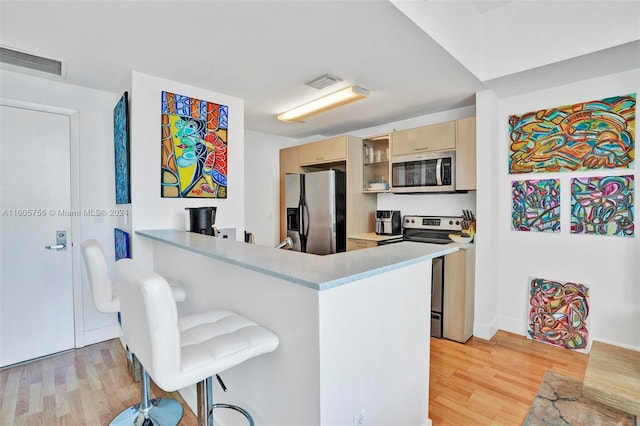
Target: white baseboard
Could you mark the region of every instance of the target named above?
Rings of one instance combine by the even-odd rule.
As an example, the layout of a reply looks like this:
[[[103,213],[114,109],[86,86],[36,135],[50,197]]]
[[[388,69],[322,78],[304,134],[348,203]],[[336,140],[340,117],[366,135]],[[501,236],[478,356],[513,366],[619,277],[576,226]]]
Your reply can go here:
[[[498,317],[495,317],[489,324],[485,324],[474,322],[473,331],[473,336],[486,340],[490,340],[495,334],[499,330],[498,323]]]
[[[85,330],[83,334],[83,345],[78,347],[86,346],[119,337],[121,330],[119,324],[114,324],[109,326],[99,328],[91,330]]]
[[[624,344],[614,341],[597,337],[591,336],[589,337],[590,341],[590,345],[594,341],[607,344],[618,347],[631,350],[640,352],[640,347],[635,347],[630,345]]]
[[[528,323],[524,320],[510,318],[501,316],[498,323],[499,327],[498,328],[505,331],[520,335],[525,336],[527,335]]]

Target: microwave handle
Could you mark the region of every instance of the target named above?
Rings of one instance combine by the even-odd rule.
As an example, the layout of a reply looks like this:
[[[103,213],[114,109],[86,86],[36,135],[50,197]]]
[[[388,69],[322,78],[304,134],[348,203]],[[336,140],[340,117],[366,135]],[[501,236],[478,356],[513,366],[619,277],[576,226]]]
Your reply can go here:
[[[440,158],[437,159],[436,168],[436,181],[438,186],[441,186],[442,184],[442,159]]]

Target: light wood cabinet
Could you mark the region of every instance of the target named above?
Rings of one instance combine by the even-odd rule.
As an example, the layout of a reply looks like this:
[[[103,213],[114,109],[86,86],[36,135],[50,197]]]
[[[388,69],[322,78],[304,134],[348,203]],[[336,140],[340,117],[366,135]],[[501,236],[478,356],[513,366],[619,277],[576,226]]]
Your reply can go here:
[[[286,219],[285,196],[285,173],[300,173],[301,169],[299,165],[298,155],[299,153],[298,146],[294,146],[289,148],[281,149],[279,154],[280,168],[280,183],[279,187],[280,197],[280,240],[282,241],[286,236]]]
[[[443,316],[443,337],[452,340],[464,343],[473,335],[475,280],[475,245],[444,256],[444,281]]]
[[[456,190],[462,191],[465,190],[476,190],[476,117],[470,117],[456,121],[456,179],[455,184]]]
[[[366,194],[362,192],[363,184],[363,152],[361,139],[349,136],[347,144],[347,159],[346,163],[347,185],[347,235],[355,235],[374,231],[375,227],[375,213],[377,206],[377,199],[375,194]]]
[[[352,238],[347,238],[347,251],[351,251],[356,250],[370,248],[375,247],[379,244],[375,241],[362,239]]]
[[[370,193],[389,192],[390,188],[390,165],[389,161],[390,151],[390,143],[391,135],[384,134],[363,139],[362,143],[363,153],[363,184],[362,191]]]
[[[298,146],[298,152],[299,164],[302,166],[313,165],[341,161],[346,161],[347,155],[347,147],[348,137],[346,136],[339,137],[301,145]]]
[[[456,126],[455,121],[441,123],[412,129],[410,129],[394,132],[391,142],[391,155],[396,156],[428,151],[453,150],[456,148]]]

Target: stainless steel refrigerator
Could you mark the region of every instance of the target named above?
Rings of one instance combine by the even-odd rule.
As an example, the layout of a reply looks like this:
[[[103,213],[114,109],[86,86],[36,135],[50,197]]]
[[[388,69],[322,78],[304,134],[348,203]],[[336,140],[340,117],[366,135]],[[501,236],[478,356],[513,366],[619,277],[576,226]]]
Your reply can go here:
[[[285,199],[287,223],[287,236],[293,238],[293,250],[322,255],[346,251],[346,180],[344,172],[337,170],[328,170],[301,174],[287,173],[285,177]]]

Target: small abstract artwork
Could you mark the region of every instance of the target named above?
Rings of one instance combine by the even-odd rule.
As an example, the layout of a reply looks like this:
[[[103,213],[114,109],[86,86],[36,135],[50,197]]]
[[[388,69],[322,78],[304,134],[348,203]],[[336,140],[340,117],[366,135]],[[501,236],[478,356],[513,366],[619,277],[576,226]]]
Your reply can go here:
[[[128,91],[124,93],[114,109],[114,143],[115,173],[115,192],[116,204],[126,204],[131,202],[130,191],[130,158],[129,135],[128,112]]]
[[[522,231],[560,232],[560,179],[545,179],[543,180],[534,180],[512,181],[512,195],[511,230]]]
[[[569,349],[586,352],[588,347],[588,326],[587,321],[589,313],[589,289],[582,284],[537,278],[529,278],[530,288],[529,295],[530,305],[528,323],[528,337],[534,340]]]
[[[579,171],[601,169],[631,168],[634,160],[636,93],[618,96],[515,115],[509,116],[509,174]]]
[[[123,258],[131,258],[129,241],[130,240],[129,235],[127,232],[117,228],[114,228],[114,236],[115,258],[116,261]]]
[[[161,196],[173,198],[227,198],[228,122],[228,106],[177,94],[163,91],[161,101]]]
[[[615,176],[578,178],[572,178],[571,191],[571,233],[634,237],[634,175]]]

